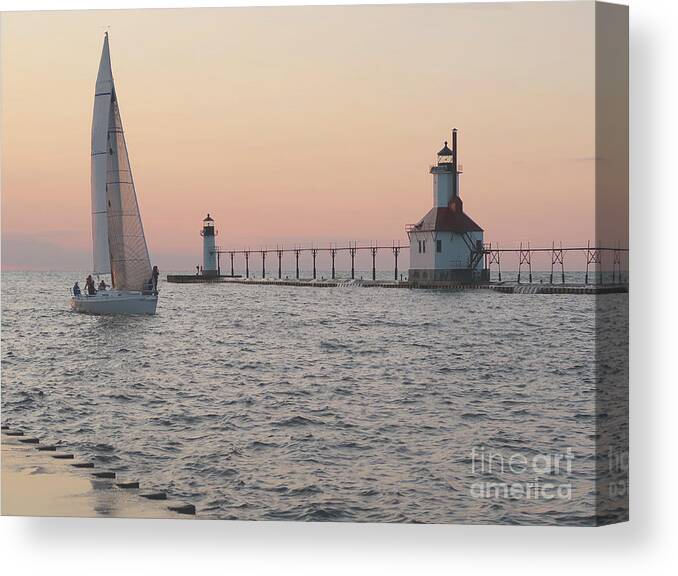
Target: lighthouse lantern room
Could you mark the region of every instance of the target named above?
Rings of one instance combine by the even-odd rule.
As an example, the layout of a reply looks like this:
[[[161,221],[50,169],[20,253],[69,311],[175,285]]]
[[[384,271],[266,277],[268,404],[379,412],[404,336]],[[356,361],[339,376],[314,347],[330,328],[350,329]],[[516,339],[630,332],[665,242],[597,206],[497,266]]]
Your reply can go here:
[[[203,227],[201,231],[201,235],[203,238],[203,267],[202,274],[205,276],[217,276],[218,274],[217,255],[215,241],[216,232],[214,226],[214,221],[208,213],[206,218],[203,221]]]
[[[409,279],[412,283],[445,282],[475,282],[488,280],[489,274],[484,265],[483,238],[483,229],[470,218],[463,210],[463,205],[459,192],[459,185],[461,170],[458,163],[457,129],[452,131],[452,149],[446,141],[437,155],[437,163],[429,169],[433,179],[433,207],[418,223],[407,227],[407,231],[410,242],[410,256]]]

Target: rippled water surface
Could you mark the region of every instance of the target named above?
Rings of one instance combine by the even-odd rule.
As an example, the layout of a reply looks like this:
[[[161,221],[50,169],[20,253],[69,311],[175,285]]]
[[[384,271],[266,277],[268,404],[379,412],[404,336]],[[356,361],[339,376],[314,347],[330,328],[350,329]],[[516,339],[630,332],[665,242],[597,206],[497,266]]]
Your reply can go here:
[[[449,292],[355,288],[316,289],[272,286],[163,284],[156,317],[97,317],[74,314],[68,310],[68,288],[79,275],[65,274],[4,273],[2,279],[2,418],[52,442],[62,441],[81,455],[197,505],[198,515],[211,518],[466,523],[590,523],[593,512],[595,377],[593,361],[595,333],[594,296],[504,295],[483,291]],[[480,472],[472,456],[473,447],[502,455],[573,454],[572,467],[550,475],[573,488],[569,499],[490,498],[471,495],[479,480],[531,480],[529,472]],[[627,297],[610,294],[608,303]]]

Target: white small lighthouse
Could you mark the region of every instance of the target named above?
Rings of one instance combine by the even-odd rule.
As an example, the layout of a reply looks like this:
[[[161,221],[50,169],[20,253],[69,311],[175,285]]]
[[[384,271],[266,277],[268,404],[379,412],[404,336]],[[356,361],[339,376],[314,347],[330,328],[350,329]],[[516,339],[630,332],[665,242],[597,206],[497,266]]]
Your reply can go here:
[[[208,213],[206,218],[203,221],[203,227],[201,231],[201,235],[203,238],[203,267],[202,272],[204,276],[217,276],[218,272],[217,257],[215,241],[216,232],[214,226],[214,221]]]
[[[459,192],[460,168],[458,163],[457,132],[454,128],[452,135],[452,149],[446,141],[437,155],[437,163],[429,169],[433,177],[433,207],[418,223],[407,227],[407,231],[410,242],[410,256],[409,279],[412,283],[445,282],[475,282],[488,280],[488,273],[484,266],[483,231],[463,210],[463,205]]]

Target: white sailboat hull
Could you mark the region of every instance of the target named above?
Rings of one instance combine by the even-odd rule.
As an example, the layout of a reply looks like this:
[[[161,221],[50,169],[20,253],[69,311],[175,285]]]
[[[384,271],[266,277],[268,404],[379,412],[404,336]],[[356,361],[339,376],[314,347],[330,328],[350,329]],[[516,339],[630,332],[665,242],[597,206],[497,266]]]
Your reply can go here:
[[[71,298],[71,309],[77,312],[99,315],[155,315],[158,298],[157,294],[147,294],[139,292],[108,290],[90,296],[85,294]]]

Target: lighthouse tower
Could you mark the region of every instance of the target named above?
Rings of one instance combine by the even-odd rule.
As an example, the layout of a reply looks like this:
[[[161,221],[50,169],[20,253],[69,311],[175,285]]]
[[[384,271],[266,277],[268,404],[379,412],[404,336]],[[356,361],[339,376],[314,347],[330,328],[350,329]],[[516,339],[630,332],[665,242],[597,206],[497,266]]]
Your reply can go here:
[[[204,276],[218,276],[217,255],[215,241],[216,232],[214,226],[214,221],[208,213],[206,218],[203,221],[203,227],[201,231],[201,235],[203,238],[203,268],[202,272]]]
[[[437,155],[437,163],[430,168],[433,179],[433,207],[418,223],[407,227],[407,231],[410,242],[410,256],[409,281],[415,283],[448,282],[475,282],[488,280],[488,273],[484,266],[483,239],[483,229],[474,222],[464,211],[459,189],[461,171],[458,162],[457,130],[453,129],[451,149],[446,141]]]

